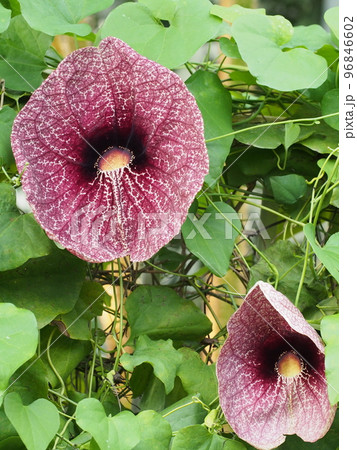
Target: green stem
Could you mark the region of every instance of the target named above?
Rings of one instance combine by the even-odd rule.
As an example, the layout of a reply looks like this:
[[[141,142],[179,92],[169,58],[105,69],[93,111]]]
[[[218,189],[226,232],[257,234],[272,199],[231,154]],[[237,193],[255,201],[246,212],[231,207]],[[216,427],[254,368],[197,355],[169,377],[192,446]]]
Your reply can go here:
[[[207,143],[235,135],[249,130],[250,131],[256,129],[264,128],[273,126],[286,124],[290,123],[305,122],[315,122],[329,117],[333,117],[338,115],[340,113],[336,112],[338,113],[334,113],[326,115],[313,118],[294,119],[282,121],[269,122],[267,123],[257,125],[239,130],[219,136],[209,139],[205,141]]]

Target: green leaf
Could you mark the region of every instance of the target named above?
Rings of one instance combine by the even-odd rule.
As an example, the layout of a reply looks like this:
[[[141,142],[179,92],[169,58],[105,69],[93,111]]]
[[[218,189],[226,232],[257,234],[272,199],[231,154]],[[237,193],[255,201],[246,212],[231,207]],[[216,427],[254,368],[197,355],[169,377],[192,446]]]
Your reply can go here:
[[[320,49],[325,45],[330,45],[331,41],[330,36],[320,25],[314,24],[315,25],[303,26],[298,26],[294,27],[294,33],[291,39],[285,46],[287,48],[291,48],[298,47],[302,46],[310,50],[315,51]]]
[[[239,16],[250,14],[265,14],[265,9],[261,8],[246,8],[242,6],[238,5],[233,5],[229,7],[214,5],[211,9],[210,13],[221,18],[226,21],[233,23]]]
[[[232,102],[230,94],[223,86],[220,80],[216,74],[206,71],[198,71],[186,81],[186,85],[195,98],[204,120],[205,138],[209,139],[224,135],[232,132]],[[225,138],[207,143],[209,159],[209,173],[205,178],[205,182],[211,186],[217,182],[222,172],[223,166],[230,149],[233,139],[233,135]],[[214,108],[211,107],[214,103]]]
[[[173,433],[183,428],[191,425],[203,423],[204,419],[208,412],[205,410],[200,402],[193,400],[192,395],[183,398],[168,407],[162,411],[160,413],[171,426]],[[199,393],[195,397],[200,398]]]
[[[140,442],[132,450],[168,450],[172,435],[171,426],[161,415],[154,411],[141,411],[136,417],[137,422],[139,422],[140,436]]]
[[[314,133],[309,137],[300,142],[301,144],[311,149],[312,150],[322,154],[331,153],[332,150],[337,148],[339,144],[339,136],[338,132],[327,125],[323,121],[319,124],[314,126]]]
[[[224,55],[230,57],[230,58],[241,59],[241,55],[239,53],[237,45],[233,38],[229,39],[226,37],[221,37],[219,40],[220,49]]]
[[[235,241],[238,235],[238,231],[233,228],[232,224],[240,230],[241,228],[241,223],[235,210],[227,204],[222,202],[216,202],[208,207],[202,217],[198,219],[190,213],[182,227],[182,232],[187,248],[196,256],[215,274],[222,277],[226,274],[229,268],[229,263]]]
[[[304,254],[300,247],[289,241],[283,241],[279,240],[263,252],[265,256],[271,263],[273,263],[279,274],[279,280],[277,289],[293,302],[294,302],[300,281],[304,258]],[[307,308],[314,307],[320,301],[328,297],[328,294],[324,283],[317,280],[315,273],[310,266],[306,272],[299,302],[299,308],[303,313]],[[258,280],[267,281],[272,281],[274,273],[265,260],[262,257],[258,262],[251,267],[251,275],[248,288],[251,288]]]
[[[52,365],[54,366],[59,376],[65,381],[71,373],[78,365],[90,352],[92,348],[91,344],[87,341],[73,340],[67,337],[58,330],[56,330],[52,336],[49,352],[52,364],[49,363],[47,353],[43,353],[41,358],[46,369],[46,375],[53,388],[60,386],[60,382],[57,375],[53,372]],[[41,331],[41,349],[47,349],[50,336],[53,331],[53,326],[48,326]]]
[[[290,205],[294,204],[301,198],[306,194],[307,189],[307,185],[305,180],[303,176],[295,174],[287,174],[289,175],[275,176],[270,176],[269,180],[275,200],[279,203]]]
[[[240,132],[235,136],[238,141],[250,146],[265,149],[274,149],[281,145],[290,147],[294,143],[304,139],[311,135],[314,130],[308,129],[311,127],[301,127],[296,124],[290,124],[280,125],[272,124],[272,125],[259,129],[252,129],[246,128],[245,131]]]
[[[0,165],[7,166],[7,167],[14,163],[14,159],[11,147],[10,138],[12,127],[13,122],[16,116],[15,110],[5,105],[0,111],[0,127],[1,131],[0,136]]]
[[[0,33],[3,33],[8,27],[10,22],[11,16],[11,10],[4,8],[0,3]]]
[[[101,37],[113,36],[122,39],[142,55],[169,68],[177,67],[186,62],[206,42],[217,35],[222,20],[209,14],[211,4],[209,0],[168,0],[164,2],[139,0],[139,3],[125,3],[119,6],[109,14],[101,29]],[[166,27],[162,20],[166,21]]]
[[[126,370],[133,371],[135,367],[143,363],[147,363],[152,364],[155,376],[163,382],[165,386],[165,392],[168,393],[174,388],[174,382],[177,370],[182,360],[182,355],[172,346],[172,342],[170,339],[166,341],[162,340],[153,341],[147,336],[139,336],[136,344],[135,351],[133,355],[126,353],[121,356],[120,361],[123,366]]]
[[[339,313],[334,315],[324,316],[321,321],[321,335],[326,345],[325,352],[325,365],[326,377],[328,384],[328,394],[331,405],[337,404],[339,397],[339,326]]]
[[[300,126],[294,123],[287,123],[289,124],[285,124],[284,146],[287,151],[299,138],[301,133],[300,132],[301,130]]]
[[[206,365],[197,353],[188,348],[182,348],[178,350],[183,355],[183,360],[177,372],[177,375],[181,380],[183,387],[188,394],[194,394],[199,393],[204,403],[209,404],[218,397],[218,389],[215,364]]]
[[[102,0],[93,2],[92,0],[73,0],[59,1],[37,0],[19,0],[23,16],[32,28],[50,35],[54,36],[58,34],[73,33],[82,36],[88,35],[91,31],[91,27],[87,24],[82,23],[78,24],[80,20],[97,12],[106,9],[112,5],[114,0]]]
[[[0,408],[0,450],[26,450],[26,448],[22,442],[15,429],[5,414],[3,408]]]
[[[15,190],[9,185],[4,183],[0,183],[0,197],[6,195],[7,201],[4,199],[0,205],[0,271],[10,270],[20,266],[30,259],[48,255],[51,250],[51,241],[35,220],[32,214],[20,214],[16,207],[16,201]]]
[[[323,97],[321,103],[321,110],[323,115],[326,115],[334,113],[339,112],[339,89],[334,89],[327,92]],[[339,116],[338,115],[331,117],[323,119],[327,124],[336,130],[340,129],[339,128]],[[353,118],[353,110],[350,118],[354,119]]]
[[[40,397],[47,398],[48,392],[48,380],[46,370],[46,368],[41,359],[38,359],[37,355],[35,355],[24,364],[20,366],[10,379],[9,387],[6,392],[17,392],[21,397],[24,403],[28,404],[34,401]]]
[[[0,303],[0,406],[2,393],[7,387],[10,377],[19,367],[33,356],[36,350],[38,339],[38,333],[36,320],[34,315],[29,311],[25,309],[16,308],[12,303]]]
[[[5,413],[20,436],[25,445],[28,450],[46,450],[48,445],[56,433],[60,424],[58,409],[48,399],[39,399],[27,406],[23,406],[20,396],[16,393],[10,393],[5,398],[4,403]]]
[[[126,308],[128,320],[131,328],[131,335],[128,345],[133,345],[135,338],[141,335],[147,335],[152,339],[166,339],[170,338],[174,340],[194,340],[198,341],[211,331],[212,326],[209,320],[192,301],[181,298],[172,288],[161,286],[153,286],[138,286],[128,297],[126,301]]]
[[[327,64],[325,59],[304,48],[297,48],[287,51],[283,51],[280,46],[287,43],[291,39],[292,29],[290,22],[280,16],[248,15],[237,17],[232,26],[232,35],[237,43],[239,51],[243,59],[247,64],[250,72],[256,77],[259,84],[283,91],[290,91],[300,89],[317,87],[323,83],[327,76]]]
[[[31,92],[40,86],[43,80],[41,72],[46,68],[44,61],[45,54],[49,47],[52,41],[52,37],[32,29],[23,18],[20,14],[19,16],[12,17],[9,27],[0,37],[0,77],[5,79],[6,88],[22,91]],[[47,23],[47,20],[43,20],[44,15],[42,10],[41,17],[42,23]]]
[[[230,440],[216,434],[211,434],[203,425],[192,425],[178,431],[173,441],[171,449],[174,450],[185,450],[189,449],[202,450],[246,450],[245,445],[241,442]]]
[[[85,281],[83,285],[78,299],[73,309],[68,313],[59,315],[56,319],[56,323],[60,322],[66,330],[66,334],[72,339],[87,340],[91,339],[90,328],[90,322],[93,317],[101,315],[103,311],[103,303],[107,305],[110,300],[110,296],[108,295],[100,284],[93,281]]]
[[[129,450],[134,448],[140,442],[140,426],[133,413],[126,411],[121,412],[113,417],[107,417],[103,407],[99,400],[92,398],[88,398],[79,402],[76,411],[76,422],[82,429],[89,432],[93,437],[101,450]]]
[[[72,310],[78,298],[84,280],[84,276],[86,268],[86,263],[64,250],[59,250],[53,244],[50,255],[39,258],[31,259],[26,263],[18,268],[0,273],[0,297],[2,301],[14,303],[17,306],[26,308],[30,310],[35,314],[39,328],[41,328],[53,320],[58,314],[65,313]]]
[[[336,233],[331,236],[323,247],[319,246],[315,239],[315,226],[310,223],[304,226],[304,233],[314,252],[319,259],[326,268],[337,281],[339,281],[339,233]]]
[[[327,10],[324,15],[324,19],[327,24],[336,38],[339,39],[339,7],[337,6]]]

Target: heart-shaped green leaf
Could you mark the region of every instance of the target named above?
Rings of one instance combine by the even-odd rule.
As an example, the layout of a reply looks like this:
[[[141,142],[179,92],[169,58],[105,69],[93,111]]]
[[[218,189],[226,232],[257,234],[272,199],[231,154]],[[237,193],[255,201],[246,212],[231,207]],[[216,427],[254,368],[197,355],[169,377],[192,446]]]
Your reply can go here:
[[[215,274],[222,277],[228,272],[230,259],[238,232],[234,227],[241,229],[241,223],[235,210],[227,204],[222,202],[216,202],[214,205],[210,205],[199,220],[190,213],[182,227],[182,232],[187,248],[196,256]]]
[[[101,37],[113,36],[122,39],[142,55],[169,68],[177,67],[185,62],[206,42],[217,35],[222,20],[209,14],[212,5],[209,0],[175,0],[155,1],[139,0],[139,3],[125,3],[119,6],[109,14],[101,30]]]
[[[135,367],[147,362],[153,366],[155,376],[161,380],[165,386],[166,393],[172,391],[177,370],[182,360],[182,355],[172,346],[172,342],[170,339],[166,341],[162,340],[153,341],[147,336],[139,336],[136,344],[135,351],[133,355],[127,353],[123,354],[120,360],[121,363],[126,370],[133,371]]]
[[[0,301],[5,301],[14,303],[17,307],[23,307],[30,310],[35,314],[40,329],[53,320],[58,314],[67,312],[72,310],[78,298],[84,279],[86,267],[86,263],[65,250],[60,250],[51,242],[51,252],[48,256],[44,256],[40,258],[32,258],[24,264],[16,269],[0,272]]]
[[[289,174],[287,175],[277,176],[273,176],[269,177],[271,188],[273,192],[274,197],[277,202],[282,204],[291,205],[295,203],[304,196],[307,190],[307,185],[305,180],[303,176],[295,174]]]
[[[10,303],[0,303],[0,400],[2,397],[2,391],[6,389],[9,380],[12,374],[24,363],[34,355],[38,341],[38,332],[36,319],[32,312],[27,310],[18,308]]]
[[[91,31],[91,27],[87,24],[78,22],[82,19],[90,15],[107,8],[112,5],[114,0],[102,0],[98,1],[86,0],[69,0],[63,1],[33,0],[19,0],[21,7],[21,11],[25,19],[33,29],[38,30],[53,36],[59,34],[74,33],[80,36],[88,35]]]
[[[20,91],[31,92],[37,88],[43,82],[42,72],[46,67],[44,61],[44,57],[52,41],[52,37],[37,31],[31,28],[21,15],[17,15],[11,19],[9,27],[0,37],[0,56],[0,70],[1,78],[5,79],[6,88]],[[43,18],[44,16],[42,11],[41,16],[42,23],[48,23]]]
[[[28,450],[46,450],[48,445],[55,435],[60,425],[59,414],[57,408],[48,399],[39,399],[27,406],[23,406],[20,396],[16,393],[10,393],[5,397],[4,404],[5,412],[10,421],[18,433]]]
[[[170,338],[174,340],[200,340],[211,331],[212,326],[209,320],[192,301],[180,297],[173,289],[163,286],[153,286],[139,286],[130,294],[126,301],[126,309],[131,330],[130,340],[128,341],[128,345],[133,345],[136,337],[140,335],[147,335],[152,339],[166,339]]]
[[[237,17],[232,26],[232,35],[237,42],[238,48],[252,75],[257,76],[257,83],[282,91],[289,91],[307,88],[315,88],[321,85],[327,78],[327,64],[325,59],[304,48],[295,48],[284,52],[282,47],[288,43],[292,36],[293,30],[290,22],[280,16],[269,16],[250,14]]]
[[[232,132],[232,102],[230,94],[223,86],[219,78],[216,74],[206,71],[198,71],[186,81],[186,85],[195,98],[204,120],[205,138],[209,139],[224,135]],[[222,172],[223,167],[231,146],[233,139],[233,135],[228,137],[206,143],[209,156],[209,172],[205,178],[205,182],[211,186],[216,184]],[[214,108],[211,107],[214,103]]]

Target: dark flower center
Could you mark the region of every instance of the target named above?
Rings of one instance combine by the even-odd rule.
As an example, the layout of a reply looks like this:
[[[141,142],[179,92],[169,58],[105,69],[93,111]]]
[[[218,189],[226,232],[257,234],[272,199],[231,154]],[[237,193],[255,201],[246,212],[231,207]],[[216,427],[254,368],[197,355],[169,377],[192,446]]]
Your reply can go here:
[[[300,358],[296,354],[292,352],[287,352],[282,355],[277,363],[277,367],[279,374],[285,377],[290,378],[294,377],[300,374],[302,370],[302,366]]]
[[[146,137],[132,126],[131,129],[124,132],[114,128],[113,130],[94,130],[86,139],[87,143],[84,150],[84,159],[82,162],[83,170],[83,174],[90,180],[96,176],[98,172],[107,173],[130,165],[132,168],[136,168],[145,166],[146,160]]]
[[[124,147],[109,147],[99,158],[97,162],[98,168],[101,172],[109,172],[126,167],[133,161],[134,157],[131,151]]]
[[[306,336],[296,333],[288,333],[282,336],[275,332],[273,332],[262,342],[257,351],[256,357],[260,364],[260,373],[263,378],[273,380],[279,374],[289,378],[296,375],[304,370],[308,373],[315,375],[316,373],[324,370],[324,356],[318,352],[314,343]],[[295,373],[295,375],[287,375],[291,373]]]

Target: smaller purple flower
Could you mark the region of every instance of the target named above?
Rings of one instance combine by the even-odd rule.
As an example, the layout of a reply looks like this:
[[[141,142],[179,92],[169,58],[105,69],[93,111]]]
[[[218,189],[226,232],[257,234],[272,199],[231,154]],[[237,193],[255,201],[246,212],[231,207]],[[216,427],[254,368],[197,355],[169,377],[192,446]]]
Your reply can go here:
[[[248,292],[245,300],[239,310],[233,314],[228,323],[229,336],[222,348],[217,363],[217,374],[219,385],[219,396],[222,409],[229,424],[239,437],[259,449],[268,450],[277,447],[285,441],[285,435],[296,434],[305,441],[314,442],[323,437],[329,429],[334,418],[336,406],[331,406],[329,402],[325,374],[324,346],[318,334],[306,321],[299,310],[282,294],[275,290],[269,283],[259,282]]]

